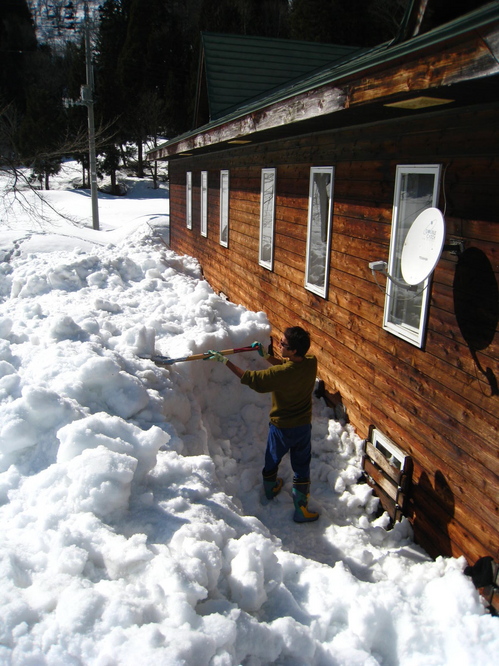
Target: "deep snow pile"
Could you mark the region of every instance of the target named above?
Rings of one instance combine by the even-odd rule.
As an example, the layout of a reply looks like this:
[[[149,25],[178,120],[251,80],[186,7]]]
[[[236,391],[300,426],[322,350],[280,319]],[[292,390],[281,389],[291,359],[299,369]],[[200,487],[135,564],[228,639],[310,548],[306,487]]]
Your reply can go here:
[[[318,523],[298,526],[292,522],[291,473],[288,461],[281,466],[286,488],[271,504],[262,502],[261,477],[270,397],[249,391],[221,364],[200,361],[158,368],[147,358],[153,351],[174,357],[202,351],[242,346],[258,340],[267,344],[270,327],[264,312],[250,312],[215,295],[192,258],[176,256],[160,242],[168,200],[142,192],[139,200],[106,198],[100,202],[104,232],[93,232],[81,226],[64,227],[64,236],[24,234],[19,224],[0,235],[4,260],[0,265],[0,590],[0,664],[170,665],[211,666],[265,665],[424,666],[492,665],[499,650],[499,621],[487,614],[469,579],[462,574],[464,560],[440,559],[434,562],[412,542],[410,526],[404,522],[387,532],[385,516],[374,520],[375,502],[367,485],[359,484],[361,439],[319,400],[314,399],[312,485],[313,505],[322,512]],[[45,196],[83,219],[82,193],[59,190]],[[240,354],[236,361],[244,367],[259,368],[267,364],[255,354]]]

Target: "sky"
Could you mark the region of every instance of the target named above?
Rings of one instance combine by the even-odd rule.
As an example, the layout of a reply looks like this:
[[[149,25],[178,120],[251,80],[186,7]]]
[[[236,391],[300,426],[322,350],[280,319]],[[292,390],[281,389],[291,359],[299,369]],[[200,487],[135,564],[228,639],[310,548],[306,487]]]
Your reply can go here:
[[[174,357],[269,342],[270,323],[265,313],[249,311],[218,296],[204,279],[195,258],[177,255],[168,248],[169,201],[167,183],[154,190],[150,181],[121,177],[128,194],[119,198],[99,193],[100,230],[92,229],[90,192],[77,188],[82,176],[76,164],[69,161],[47,191],[22,190],[13,196],[7,175],[0,175],[0,637],[0,664],[19,666],[152,666],[493,666],[499,653],[499,618],[491,616],[464,570],[464,558],[431,558],[413,540],[411,525],[405,519],[391,528],[369,486],[361,482],[362,440],[341,415],[313,397],[311,488],[310,508],[321,512],[318,522],[298,525],[293,522],[292,474],[287,457],[281,465],[284,489],[273,501],[265,501],[261,480],[271,398],[244,387],[223,364],[198,360],[159,367],[150,360],[153,353]],[[230,358],[246,369],[262,369],[268,364],[253,351]]]

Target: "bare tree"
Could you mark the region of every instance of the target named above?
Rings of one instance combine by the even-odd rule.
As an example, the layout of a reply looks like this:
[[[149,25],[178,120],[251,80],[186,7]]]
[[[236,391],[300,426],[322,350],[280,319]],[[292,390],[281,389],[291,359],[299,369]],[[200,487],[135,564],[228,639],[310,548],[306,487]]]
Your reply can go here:
[[[0,173],[3,177],[3,191],[4,203],[9,200],[11,209],[15,202],[33,219],[40,218],[40,214],[33,208],[31,192],[38,199],[43,202],[44,206],[61,218],[73,222],[69,218],[55,209],[44,197],[41,186],[37,188],[33,180],[34,167],[41,163],[59,162],[65,158],[88,153],[88,135],[86,127],[82,127],[75,133],[61,137],[57,145],[48,150],[43,150],[21,158],[17,144],[18,130],[18,118],[14,104],[9,104],[0,109]],[[96,132],[96,145],[101,146],[108,144],[113,137],[110,128],[99,128]],[[8,223],[8,219],[1,219],[0,223]],[[38,221],[48,221],[42,219]]]

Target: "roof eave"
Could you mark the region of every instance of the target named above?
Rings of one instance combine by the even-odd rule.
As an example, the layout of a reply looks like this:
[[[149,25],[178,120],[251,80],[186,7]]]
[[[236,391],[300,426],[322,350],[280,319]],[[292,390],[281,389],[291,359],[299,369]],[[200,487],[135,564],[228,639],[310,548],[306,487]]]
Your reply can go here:
[[[371,75],[377,70],[388,69],[391,64],[405,61],[418,54],[423,55],[437,51],[442,45],[461,40],[467,34],[489,28],[497,42],[499,18],[499,5],[495,2],[430,32],[399,44],[384,44],[348,61],[279,90],[201,127],[177,137],[149,152],[148,159],[165,159],[187,155],[193,151],[244,139],[255,133],[313,118],[319,118],[348,108],[350,101],[349,81]],[[480,75],[496,74],[499,70],[498,55],[491,53],[489,70]],[[448,75],[444,84],[449,85],[455,82]],[[373,102],[376,97],[375,89],[369,101]],[[431,86],[420,90],[431,90]]]

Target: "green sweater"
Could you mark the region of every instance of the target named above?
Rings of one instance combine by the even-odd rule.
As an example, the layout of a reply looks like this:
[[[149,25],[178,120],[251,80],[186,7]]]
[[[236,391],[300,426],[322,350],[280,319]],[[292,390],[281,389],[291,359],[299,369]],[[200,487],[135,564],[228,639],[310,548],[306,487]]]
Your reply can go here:
[[[312,393],[315,383],[317,368],[317,359],[313,356],[307,356],[300,362],[288,361],[280,365],[276,365],[264,370],[254,371],[246,371],[241,378],[241,383],[260,393],[272,392],[272,406],[270,412],[270,422],[280,428],[295,427],[311,423],[312,415]]]

